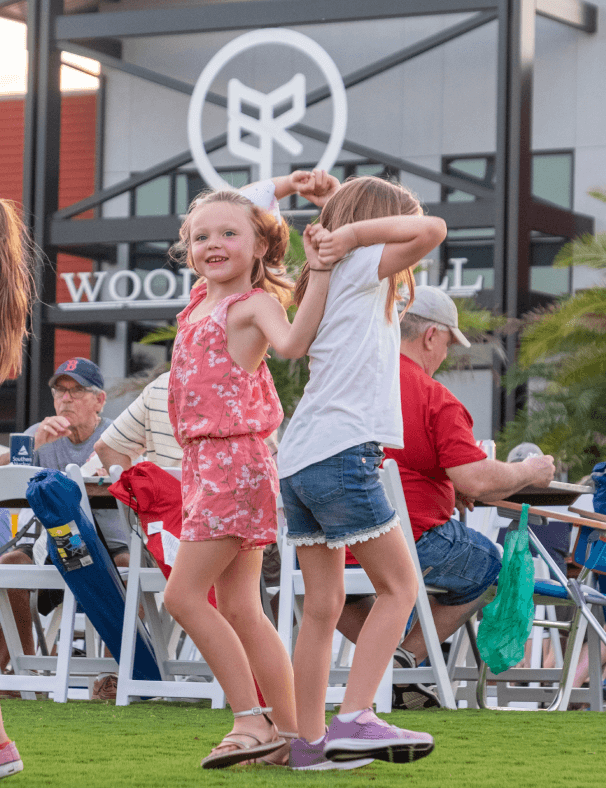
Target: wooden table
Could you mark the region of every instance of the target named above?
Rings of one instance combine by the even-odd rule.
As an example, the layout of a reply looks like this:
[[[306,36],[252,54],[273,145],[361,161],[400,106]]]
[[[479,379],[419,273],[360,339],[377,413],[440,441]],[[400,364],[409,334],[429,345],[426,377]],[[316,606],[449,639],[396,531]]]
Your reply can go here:
[[[552,511],[534,506],[529,507],[529,513],[543,518],[572,524],[574,526],[586,525],[596,529],[606,531],[606,518],[603,520],[590,517],[593,513],[584,511],[585,516],[576,516],[556,511]],[[520,513],[522,509],[522,504],[508,500],[491,502],[489,505],[496,506],[500,509],[506,509],[512,513],[512,519],[520,519],[515,516]]]
[[[84,481],[88,497],[92,509],[117,509],[117,504],[115,499],[108,489],[111,484],[110,477],[85,477]]]

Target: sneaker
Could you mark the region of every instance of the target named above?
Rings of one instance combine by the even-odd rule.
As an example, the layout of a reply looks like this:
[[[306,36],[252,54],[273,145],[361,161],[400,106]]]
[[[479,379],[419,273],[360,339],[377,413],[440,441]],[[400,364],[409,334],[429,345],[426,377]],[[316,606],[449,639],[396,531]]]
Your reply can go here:
[[[108,674],[99,678],[94,682],[92,698],[94,700],[102,700],[104,701],[116,699],[118,678],[116,674]]]
[[[321,741],[315,744],[311,744],[305,739],[301,738],[293,739],[290,746],[289,767],[294,770],[343,770],[352,769],[364,766],[372,762],[373,758],[366,758],[351,760],[339,763],[327,759],[324,754],[324,748],[326,741],[327,734],[325,734]]]
[[[407,763],[426,756],[434,749],[434,739],[429,733],[415,732],[398,728],[378,718],[370,708],[360,712],[352,722],[344,722],[337,716],[333,717],[328,731],[324,755],[332,761],[348,761],[354,758],[369,757],[394,763]]]
[[[15,744],[12,741],[0,750],[0,779],[19,772],[23,770],[23,764]]]
[[[412,710],[424,708],[441,707],[440,701],[437,695],[425,685],[417,683],[412,683],[400,685],[394,684],[392,688],[393,692],[392,697],[392,708],[403,710]],[[398,646],[394,654],[394,659],[400,668],[408,669],[417,667],[414,658],[411,653]]]

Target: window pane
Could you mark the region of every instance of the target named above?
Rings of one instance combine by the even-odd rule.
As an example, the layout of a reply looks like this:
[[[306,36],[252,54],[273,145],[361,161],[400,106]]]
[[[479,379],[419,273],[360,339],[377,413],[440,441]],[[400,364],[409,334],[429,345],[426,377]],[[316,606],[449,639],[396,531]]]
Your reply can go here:
[[[162,176],[135,189],[135,216],[149,216],[166,215],[170,214],[170,176]]]
[[[181,215],[186,213],[189,206],[188,196],[188,176],[184,173],[179,173],[176,177],[176,198],[175,213]]]
[[[571,193],[572,171],[572,155],[568,153],[560,154],[534,154],[532,161],[532,192],[535,197],[546,200],[568,210],[572,208]]]
[[[249,178],[249,171],[247,170],[219,171],[224,180],[234,188],[239,189],[247,185]]]
[[[363,176],[380,175],[385,169],[384,165],[372,164],[365,165],[358,165],[356,168],[356,176]]]
[[[563,240],[552,240],[548,242],[544,241],[534,241],[531,245],[531,275],[530,287],[532,291],[557,295],[568,293],[570,289],[570,269],[553,268],[553,260],[564,242]]]
[[[134,250],[134,268],[149,271],[163,267],[167,261],[167,255],[170,244],[166,242],[149,242],[145,243],[136,244]]]
[[[471,194],[456,190],[448,193],[447,198],[447,202],[468,202],[475,201],[475,196]]]
[[[480,158],[460,159],[450,161],[448,165],[448,170],[454,174],[457,172],[472,176],[477,179],[484,180],[486,176],[486,168],[487,160],[484,156]]]

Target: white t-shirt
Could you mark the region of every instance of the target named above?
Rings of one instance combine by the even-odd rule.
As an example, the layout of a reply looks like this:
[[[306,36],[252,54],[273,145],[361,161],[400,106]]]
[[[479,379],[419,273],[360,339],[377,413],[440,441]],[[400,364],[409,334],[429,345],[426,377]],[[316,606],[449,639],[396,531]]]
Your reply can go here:
[[[400,339],[399,324],[395,305],[391,323],[386,320],[385,307],[390,279],[379,280],[378,269],[384,244],[357,249],[333,269],[325,310],[317,335],[310,348],[310,380],[281,441],[278,454],[279,478],[285,478],[310,465],[325,459],[353,446],[370,441],[397,448],[403,448],[403,425],[400,404],[399,366],[398,362]]]

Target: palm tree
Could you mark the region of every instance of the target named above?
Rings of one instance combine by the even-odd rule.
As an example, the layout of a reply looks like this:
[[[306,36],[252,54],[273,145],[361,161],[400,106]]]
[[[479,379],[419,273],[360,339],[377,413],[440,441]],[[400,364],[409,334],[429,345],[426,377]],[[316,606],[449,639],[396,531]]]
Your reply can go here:
[[[597,461],[603,458],[606,451],[606,275],[600,284],[562,299],[554,307],[526,315],[517,365],[506,378],[509,388],[534,380],[541,380],[540,389],[532,392],[526,404],[502,432],[499,454],[504,453],[521,441],[530,441],[538,444],[544,452],[553,454],[573,477],[585,476]],[[583,265],[602,270],[606,270],[606,233],[594,235],[589,234],[564,245],[553,262],[556,267]],[[606,203],[606,190],[596,189],[590,195]]]

